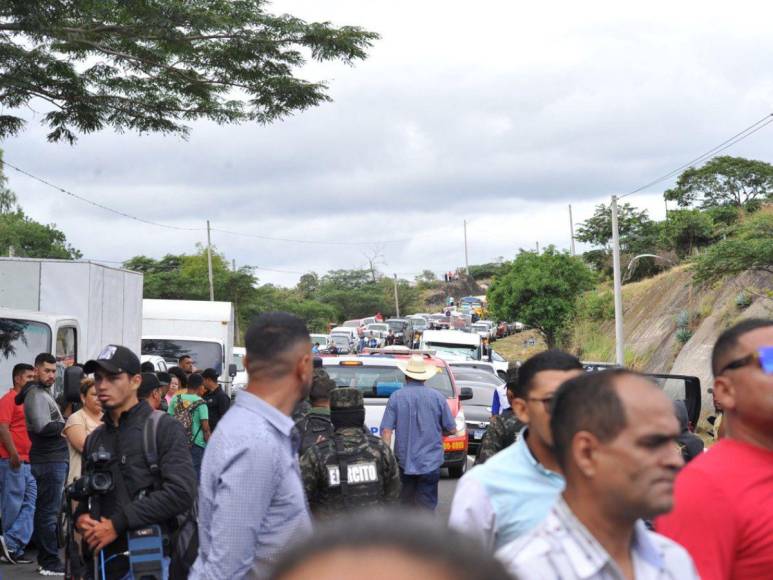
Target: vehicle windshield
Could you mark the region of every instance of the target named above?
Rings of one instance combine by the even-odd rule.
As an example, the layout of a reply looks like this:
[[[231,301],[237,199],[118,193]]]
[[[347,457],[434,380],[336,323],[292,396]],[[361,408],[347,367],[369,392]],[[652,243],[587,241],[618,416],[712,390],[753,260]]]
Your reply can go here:
[[[355,366],[325,365],[325,369],[332,380],[340,387],[356,387],[363,393],[364,398],[388,398],[395,391],[405,386],[406,376],[397,368],[393,366]],[[438,391],[448,398],[455,397],[450,377],[446,368],[441,368],[437,374],[425,382],[425,385]]]
[[[401,320],[388,320],[386,323],[392,331],[403,331],[406,326],[406,322]]]
[[[489,327],[487,325],[483,324],[472,324],[472,329],[476,331],[488,331]]]
[[[50,352],[52,332],[49,326],[43,323],[20,319],[0,318],[0,384],[6,387],[12,384],[12,368],[19,363],[32,364],[38,354],[44,352]]]
[[[331,336],[332,341],[338,348],[342,347],[349,348],[350,346],[350,338],[344,335],[335,334]]]
[[[389,328],[390,327],[386,324],[370,324],[367,328],[368,331],[383,332],[388,332]]]
[[[423,318],[415,318],[417,319],[412,319],[412,322],[415,327],[419,328],[423,328],[427,326],[428,325],[427,321]]]
[[[491,350],[491,357],[493,361],[500,362],[507,362],[505,358],[495,351]]]
[[[456,381],[466,381],[490,384],[493,385],[499,385],[504,383],[504,381],[496,375],[492,373],[475,369],[468,369],[452,367],[452,372]]]
[[[426,348],[433,350],[439,353],[466,357],[472,359],[478,359],[478,347],[471,345],[463,345],[451,343],[437,343],[429,342],[425,344]]]
[[[218,374],[222,374],[223,366],[223,354],[221,345],[214,342],[194,340],[154,339],[141,339],[141,354],[162,356],[169,365],[177,365],[179,357],[183,355],[191,356],[194,362],[194,366],[199,369],[214,368]]]
[[[344,327],[350,327],[357,328],[362,325],[360,320],[349,320],[351,321],[346,321],[341,325]]]
[[[312,344],[317,343],[321,346],[325,345],[328,341],[328,335],[322,334],[312,334],[311,333],[310,338]]]
[[[242,372],[245,370],[243,364],[243,355],[239,354],[233,354],[233,358],[232,362],[236,365],[237,372]]]

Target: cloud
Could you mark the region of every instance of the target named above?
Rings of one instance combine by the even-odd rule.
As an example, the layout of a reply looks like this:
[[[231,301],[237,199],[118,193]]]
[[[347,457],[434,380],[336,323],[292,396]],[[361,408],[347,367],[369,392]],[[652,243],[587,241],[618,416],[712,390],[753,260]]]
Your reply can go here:
[[[296,272],[362,266],[365,253],[381,240],[412,238],[410,242],[385,245],[387,271],[451,270],[463,263],[462,220],[470,220],[471,262],[487,261],[537,243],[569,247],[567,203],[574,203],[576,223],[590,216],[595,204],[631,190],[689,160],[770,112],[773,82],[769,81],[767,55],[773,46],[768,27],[773,6],[756,2],[753,20],[742,7],[729,13],[723,3],[649,3],[645,12],[617,3],[548,2],[536,6],[511,3],[311,1],[275,2],[274,10],[341,24],[358,24],[382,34],[369,59],[350,68],[336,63],[311,63],[301,73],[311,80],[328,80],[334,101],[270,126],[195,124],[189,141],[159,136],[116,135],[108,131],[82,137],[76,147],[48,144],[32,116],[28,132],[3,144],[8,160],[71,190],[125,212],[172,224],[200,227],[210,218],[216,228],[276,237],[373,243],[346,246],[282,243],[214,232],[216,246],[238,263]],[[10,171],[10,182],[27,212],[45,222],[56,222],[86,256],[107,259],[190,251],[205,233],[162,230],[131,222],[85,205]],[[762,132],[729,152],[770,161],[773,141]],[[661,213],[663,184],[629,201]],[[292,285],[298,276],[265,270],[262,279]]]

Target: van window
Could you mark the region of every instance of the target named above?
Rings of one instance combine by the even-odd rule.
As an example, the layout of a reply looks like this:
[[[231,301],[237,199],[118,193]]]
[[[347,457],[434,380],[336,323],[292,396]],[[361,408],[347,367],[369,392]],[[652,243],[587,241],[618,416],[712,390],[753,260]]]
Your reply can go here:
[[[50,351],[52,331],[48,325],[39,322],[22,319],[0,318],[0,385],[7,387],[12,384],[12,369],[15,364],[22,363],[32,364],[38,353]]]
[[[338,387],[356,387],[363,393],[364,398],[388,398],[391,393],[405,386],[406,377],[399,369],[393,366],[347,366],[325,365],[324,369]],[[447,369],[441,368],[435,376],[425,382],[425,385],[438,391],[446,397],[451,398],[455,396],[450,378]]]
[[[69,326],[63,326],[57,330],[55,350],[55,356],[58,363],[62,363],[66,367],[72,366],[77,360],[77,331],[75,327]]]

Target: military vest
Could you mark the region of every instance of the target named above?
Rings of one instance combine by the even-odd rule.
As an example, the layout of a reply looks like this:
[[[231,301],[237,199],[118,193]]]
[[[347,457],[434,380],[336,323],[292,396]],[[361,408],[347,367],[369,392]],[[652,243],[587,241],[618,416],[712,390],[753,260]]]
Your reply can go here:
[[[384,478],[382,472],[385,466],[377,437],[358,429],[344,429],[344,433],[336,432],[325,442],[314,447],[323,470],[323,484],[318,492],[315,512],[326,516],[339,514],[352,509],[380,505],[384,500]]]
[[[309,413],[295,424],[300,437],[299,455],[302,456],[306,450],[313,446],[323,438],[327,438],[333,434],[334,429],[330,417],[314,413]]]

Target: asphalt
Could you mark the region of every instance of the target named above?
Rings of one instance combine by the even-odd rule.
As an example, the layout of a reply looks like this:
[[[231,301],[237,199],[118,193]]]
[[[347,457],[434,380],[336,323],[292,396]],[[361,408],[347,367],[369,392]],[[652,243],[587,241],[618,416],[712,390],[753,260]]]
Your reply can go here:
[[[450,511],[450,507],[457,481],[449,476],[446,470],[443,470],[439,484],[439,491],[437,513],[438,518],[445,522],[448,518]],[[37,564],[23,565],[15,565],[13,566],[0,564],[0,580],[32,580],[45,578],[37,573]],[[34,561],[36,555],[34,550],[29,550],[27,556]],[[468,467],[472,467],[472,460],[468,459]]]

